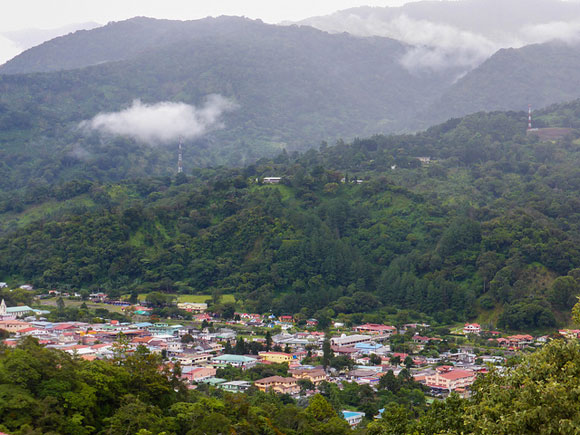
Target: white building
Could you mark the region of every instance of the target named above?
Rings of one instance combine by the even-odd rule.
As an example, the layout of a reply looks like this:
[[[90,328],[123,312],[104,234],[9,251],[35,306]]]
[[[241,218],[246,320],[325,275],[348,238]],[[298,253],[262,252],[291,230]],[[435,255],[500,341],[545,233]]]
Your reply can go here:
[[[470,334],[474,334],[479,335],[481,332],[481,327],[479,324],[475,323],[472,324],[466,323],[463,328],[463,332],[465,335]]]
[[[263,183],[268,184],[279,184],[281,180],[281,177],[264,177],[263,179]]]
[[[335,337],[331,338],[331,344],[335,346],[353,346],[358,343],[365,343],[371,341],[372,337],[368,335],[352,335],[348,336],[344,334],[340,337]]]
[[[33,309],[27,306],[7,307],[5,303],[4,298],[0,303],[0,320],[12,320],[21,317],[25,316],[27,314],[35,312]]]
[[[342,410],[343,418],[348,422],[351,427],[356,427],[362,420],[366,413],[362,412],[358,412]]]

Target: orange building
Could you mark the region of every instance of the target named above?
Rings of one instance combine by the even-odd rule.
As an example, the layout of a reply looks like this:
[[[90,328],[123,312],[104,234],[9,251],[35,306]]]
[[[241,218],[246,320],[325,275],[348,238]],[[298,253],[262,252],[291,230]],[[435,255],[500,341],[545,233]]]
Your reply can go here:
[[[266,392],[272,391],[283,394],[291,394],[299,392],[300,388],[297,383],[298,379],[291,377],[272,376],[255,381],[254,385],[261,391]]]
[[[327,377],[325,371],[321,369],[314,369],[310,370],[297,368],[298,369],[289,370],[289,374],[291,374],[294,378],[301,379],[306,379],[310,380],[313,384],[317,385],[322,382],[327,380]]]

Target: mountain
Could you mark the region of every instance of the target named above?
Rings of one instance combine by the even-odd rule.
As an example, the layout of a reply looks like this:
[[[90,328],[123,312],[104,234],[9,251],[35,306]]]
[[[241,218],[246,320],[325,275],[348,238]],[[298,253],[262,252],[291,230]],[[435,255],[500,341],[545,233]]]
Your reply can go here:
[[[553,42],[549,43],[531,45],[518,49],[502,49],[480,66],[455,83],[435,102],[424,112],[419,114],[416,120],[426,126],[449,118],[479,111],[500,110],[524,110],[530,103],[535,110],[556,103],[572,100],[580,97],[580,78],[577,73],[580,66],[580,45]]]
[[[14,195],[1,202],[0,280],[25,281],[47,289],[63,286],[210,294],[216,289],[233,294],[243,309],[332,317],[340,313],[358,323],[364,314],[392,311],[393,307],[421,312],[442,323],[471,319],[516,330],[540,329],[565,323],[580,287],[580,202],[578,130],[553,143],[542,143],[533,135],[526,136],[526,112],[493,112],[454,119],[415,135],[377,136],[292,155],[285,153],[244,168],[198,169],[188,176],[142,178],[119,183],[75,182]],[[580,127],[580,100],[568,105],[552,107],[539,114],[538,122],[555,127],[571,119]],[[284,178],[277,186],[259,183],[266,175]],[[430,156],[430,164],[422,164],[418,157]]]
[[[348,32],[360,36],[382,36],[397,39],[413,47],[404,58],[404,63],[411,71],[423,71],[427,70],[446,71],[459,76],[476,67],[501,48],[518,48],[526,45],[547,42],[553,39],[568,41],[577,40],[580,32],[580,4],[561,0],[464,0],[460,1],[422,1],[408,3],[400,7],[361,7],[348,9],[325,16],[308,18],[295,24],[307,25],[334,33]]]
[[[0,32],[0,37],[6,38],[9,41],[22,52],[23,51],[58,37],[64,35],[81,30],[90,30],[101,26],[100,24],[93,22],[88,22],[84,23],[77,23],[53,29],[27,29],[14,31]],[[0,51],[0,62],[3,63],[3,59],[10,60],[10,58],[4,57],[4,51]]]
[[[146,50],[155,48],[190,38],[208,36],[212,34],[210,30],[208,35],[208,27],[215,33],[228,32],[227,27],[222,20],[222,26],[209,20],[185,21],[159,20],[142,17],[118,22],[112,22],[104,26],[89,30],[80,30],[68,35],[56,37],[26,51],[0,67],[0,73],[7,74],[17,74],[35,72],[45,72],[79,68],[106,62],[122,60],[136,56]]]
[[[398,130],[425,102],[441,94],[444,81],[439,77],[419,77],[409,73],[399,62],[407,47],[386,37],[360,38],[346,34],[332,35],[307,27],[281,27],[241,18],[222,17],[183,23],[139,18],[60,38],[32,49],[5,65],[4,73],[26,61],[28,68],[48,69],[103,63],[89,67],[46,73],[0,74],[0,142],[5,173],[0,183],[2,189],[82,177],[98,180],[116,180],[129,176],[173,173],[176,160],[175,144],[169,148],[146,146],[131,139],[90,134],[78,129],[79,123],[103,112],[119,112],[138,99],[147,104],[169,101],[200,105],[208,95],[218,94],[234,102],[239,108],[223,117],[223,129],[186,144],[185,167],[249,162],[286,148],[290,150],[312,148],[325,141]],[[195,37],[184,39],[187,32],[178,30],[182,26],[195,29]]]

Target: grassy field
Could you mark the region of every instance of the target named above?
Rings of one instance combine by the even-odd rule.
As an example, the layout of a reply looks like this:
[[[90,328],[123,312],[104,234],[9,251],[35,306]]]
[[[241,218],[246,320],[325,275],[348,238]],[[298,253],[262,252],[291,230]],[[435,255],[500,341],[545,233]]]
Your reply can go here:
[[[93,310],[98,308],[102,308],[106,309],[111,312],[122,313],[121,306],[117,306],[108,304],[100,303],[94,303],[89,301],[85,301],[88,308]],[[65,307],[80,307],[83,303],[83,301],[71,300],[64,298]],[[41,302],[41,306],[56,306],[56,302],[57,298],[51,298],[49,299],[43,299]]]

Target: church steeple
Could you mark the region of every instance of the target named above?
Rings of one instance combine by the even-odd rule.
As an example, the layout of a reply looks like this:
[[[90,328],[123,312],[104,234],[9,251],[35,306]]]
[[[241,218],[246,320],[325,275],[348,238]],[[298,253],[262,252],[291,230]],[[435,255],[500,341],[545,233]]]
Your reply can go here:
[[[0,316],[5,316],[6,314],[6,307],[7,309],[5,302],[3,298],[0,304]]]

